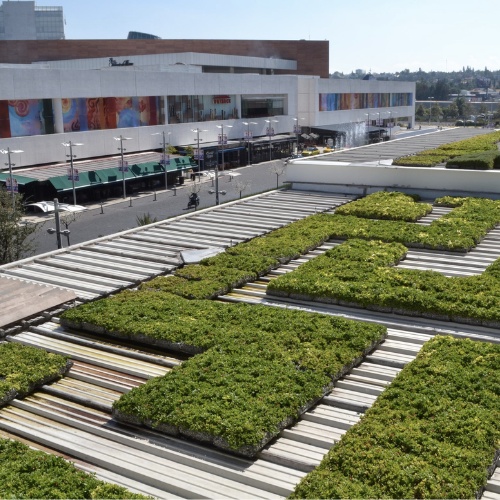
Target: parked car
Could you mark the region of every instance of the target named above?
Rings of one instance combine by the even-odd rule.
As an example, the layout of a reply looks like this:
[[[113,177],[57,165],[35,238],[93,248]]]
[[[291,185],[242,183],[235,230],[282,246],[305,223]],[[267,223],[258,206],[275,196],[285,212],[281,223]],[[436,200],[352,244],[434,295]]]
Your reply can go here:
[[[295,154],[289,157],[284,160],[284,164],[286,165],[289,161],[301,158],[303,158],[303,155],[299,154]]]
[[[312,156],[320,154],[320,150],[316,147],[309,147],[302,151],[302,156]]]

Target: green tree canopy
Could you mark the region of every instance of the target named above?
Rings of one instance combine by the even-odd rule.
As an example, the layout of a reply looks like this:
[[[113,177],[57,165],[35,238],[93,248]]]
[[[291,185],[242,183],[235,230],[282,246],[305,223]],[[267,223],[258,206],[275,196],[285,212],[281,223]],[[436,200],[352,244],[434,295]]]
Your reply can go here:
[[[41,226],[33,223],[25,223],[21,220],[25,214],[25,210],[22,201],[22,195],[16,194],[15,199],[15,208],[13,208],[11,193],[7,192],[6,188],[2,186],[0,189],[0,265],[6,264],[34,254],[37,244],[33,237]]]

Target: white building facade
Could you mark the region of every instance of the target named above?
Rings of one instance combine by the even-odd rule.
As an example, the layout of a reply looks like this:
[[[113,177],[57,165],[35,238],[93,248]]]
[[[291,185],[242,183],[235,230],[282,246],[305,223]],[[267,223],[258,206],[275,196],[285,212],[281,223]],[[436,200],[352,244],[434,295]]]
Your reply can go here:
[[[167,132],[171,145],[195,144],[193,129],[207,130],[199,135],[203,142],[217,141],[220,130],[217,125],[231,125],[223,130],[230,140],[243,140],[246,131],[250,131],[254,138],[265,137],[271,120],[275,135],[292,134],[297,123],[304,127],[357,123],[372,120],[384,119],[394,121],[403,116],[413,124],[415,83],[325,79],[307,76],[262,74],[278,69],[293,69],[294,61],[237,56],[209,55],[193,55],[174,58],[169,53],[168,57],[153,56],[129,66],[103,66],[107,61],[86,60],[27,65],[0,65],[0,149],[10,148],[24,151],[16,158],[18,167],[66,161],[65,150],[61,144],[70,140],[84,144],[78,148],[78,158],[90,158],[116,154],[116,142],[113,138],[119,135],[130,138],[126,144],[127,152],[147,151],[159,148],[158,132]],[[205,65],[230,69],[225,73],[201,72]]]

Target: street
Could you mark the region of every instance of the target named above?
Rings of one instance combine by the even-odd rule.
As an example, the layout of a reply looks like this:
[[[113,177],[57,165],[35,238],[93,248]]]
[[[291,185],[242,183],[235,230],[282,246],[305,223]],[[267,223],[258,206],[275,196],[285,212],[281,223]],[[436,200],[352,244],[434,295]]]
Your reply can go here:
[[[120,201],[116,200],[104,206],[102,215],[100,207],[93,208],[82,213],[77,220],[69,225],[71,245],[137,227],[137,217],[148,213],[158,221],[193,211],[187,209],[189,194],[188,188],[194,182],[186,178],[184,186],[178,187],[175,194],[174,189],[158,192],[156,202],[153,194],[147,195],[141,194],[132,198],[132,207],[130,207],[130,198]],[[231,180],[228,172],[219,178],[219,191],[225,190],[228,194],[219,196],[221,203],[238,199],[241,194],[235,189],[238,183],[250,182],[249,187],[242,193],[243,197],[276,188],[276,174],[271,173],[270,168],[276,162],[266,162],[260,164],[232,169],[229,173],[240,174]],[[36,238],[38,245],[36,256],[57,249],[56,234],[47,234],[47,228],[55,228],[54,216],[48,218]],[[203,180],[199,194],[200,202],[198,209],[206,208],[215,205],[215,194],[211,194],[207,191],[214,188],[211,180]],[[278,182],[281,187],[286,180],[286,173],[279,176]],[[68,246],[66,237],[62,236],[63,247]],[[282,164],[282,160],[276,160],[277,164]],[[39,218],[44,221],[47,216]]]

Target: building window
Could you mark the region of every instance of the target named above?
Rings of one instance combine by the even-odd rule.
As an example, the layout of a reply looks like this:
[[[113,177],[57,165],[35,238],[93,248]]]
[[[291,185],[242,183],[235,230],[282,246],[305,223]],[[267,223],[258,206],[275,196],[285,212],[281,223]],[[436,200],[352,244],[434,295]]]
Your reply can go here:
[[[319,111],[335,111],[379,108],[405,106],[411,106],[413,101],[413,97],[412,93],[321,93],[319,95]]]
[[[182,96],[171,96],[167,97],[168,119],[169,124],[209,121],[215,121],[235,119],[239,118],[237,104],[235,95],[211,95],[207,96],[195,95],[186,95]]]
[[[242,97],[242,118],[256,118],[283,115],[285,114],[285,96],[279,95],[281,96],[248,96]]]
[[[88,98],[62,99],[63,121],[65,132],[123,128],[160,125],[159,114],[159,97],[149,96],[135,97]]]

